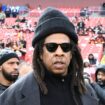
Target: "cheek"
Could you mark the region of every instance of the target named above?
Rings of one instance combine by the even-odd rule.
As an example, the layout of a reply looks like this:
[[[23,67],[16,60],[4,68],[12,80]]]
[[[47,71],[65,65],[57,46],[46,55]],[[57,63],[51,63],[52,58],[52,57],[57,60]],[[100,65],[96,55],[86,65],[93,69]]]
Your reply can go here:
[[[105,80],[105,74],[103,77],[103,80]]]
[[[7,72],[11,72],[11,71],[13,67],[14,66],[6,64],[2,66],[2,69],[6,70]]]
[[[45,51],[41,56],[41,59],[45,65],[49,65],[48,64],[50,65],[52,60],[52,54],[50,53],[49,55],[49,53]]]

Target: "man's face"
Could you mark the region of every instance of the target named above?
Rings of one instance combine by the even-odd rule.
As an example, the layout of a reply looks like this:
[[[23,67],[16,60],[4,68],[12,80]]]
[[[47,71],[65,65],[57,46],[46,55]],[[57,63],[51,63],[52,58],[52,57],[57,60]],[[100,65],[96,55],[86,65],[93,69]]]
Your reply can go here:
[[[72,45],[70,44],[70,40],[68,36],[64,34],[60,33],[56,33],[58,34],[52,34],[48,36],[45,40],[43,48],[43,52],[40,57],[44,64],[47,69],[48,70],[54,74],[59,75],[63,75],[61,76],[67,75],[68,71],[68,67],[70,63],[70,61],[72,57],[71,51],[69,49],[71,48],[68,46]],[[63,52],[63,48],[60,47],[62,46],[64,47],[64,51]],[[55,48],[55,47],[57,43],[58,46]],[[61,46],[59,45],[62,44]],[[48,50],[49,47],[49,52]],[[66,48],[66,52],[65,50]]]
[[[105,72],[103,71],[98,71],[97,76],[97,82],[100,84],[98,85],[105,86]]]
[[[16,58],[12,58],[8,60],[1,65],[0,70],[1,73],[3,78],[7,80],[8,81],[14,81],[18,78],[19,74],[18,70],[19,64],[19,60]]]
[[[95,57],[93,55],[89,55],[89,59],[93,59]]]

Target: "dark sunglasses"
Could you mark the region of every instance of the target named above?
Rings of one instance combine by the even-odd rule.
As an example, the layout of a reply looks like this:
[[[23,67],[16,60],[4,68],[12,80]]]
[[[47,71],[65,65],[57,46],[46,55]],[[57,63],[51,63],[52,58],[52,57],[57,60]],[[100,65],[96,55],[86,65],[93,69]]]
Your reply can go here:
[[[46,48],[49,52],[55,52],[57,49],[59,45],[60,45],[60,46],[64,53],[65,52],[69,52],[72,48],[72,44],[68,43],[63,43],[59,44],[55,43],[48,43],[44,44]]]

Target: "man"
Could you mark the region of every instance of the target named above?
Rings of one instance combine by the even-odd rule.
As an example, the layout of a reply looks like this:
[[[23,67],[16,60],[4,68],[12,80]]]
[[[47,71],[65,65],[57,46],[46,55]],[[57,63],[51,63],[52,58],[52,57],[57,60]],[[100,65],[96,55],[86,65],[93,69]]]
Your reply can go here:
[[[2,49],[0,52],[0,94],[6,90],[18,77],[19,73],[18,70],[19,62],[19,58],[12,50],[8,49]]]
[[[79,22],[77,24],[77,33],[80,35],[85,35],[85,24],[82,18],[81,18]]]
[[[48,7],[44,12],[40,18],[36,28],[35,31],[35,37],[33,38],[32,45],[34,47],[33,58],[33,63],[32,61],[33,67],[33,72],[20,79],[4,92],[0,97],[0,105],[98,105],[98,101],[93,91],[90,88],[88,84],[86,88],[86,84],[84,83],[83,74],[83,62],[78,45],[78,38],[75,32],[75,29],[73,25],[69,20],[63,13],[56,9],[51,7]]]
[[[92,86],[95,90],[100,100],[100,105],[105,105],[105,65],[99,65],[96,70],[95,76],[96,80],[96,82],[94,82],[91,78],[91,81],[90,81],[92,85]]]
[[[98,60],[96,59],[93,53],[90,53],[88,56],[88,60],[91,66],[95,66],[99,64]]]
[[[4,12],[0,10],[0,26],[2,26],[5,22],[6,16]]]

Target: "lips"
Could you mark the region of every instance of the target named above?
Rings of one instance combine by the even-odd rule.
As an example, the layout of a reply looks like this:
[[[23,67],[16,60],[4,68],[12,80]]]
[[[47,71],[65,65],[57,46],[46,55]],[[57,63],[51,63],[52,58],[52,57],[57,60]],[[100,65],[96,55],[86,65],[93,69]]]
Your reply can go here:
[[[64,67],[65,63],[63,62],[55,62],[54,65],[55,68],[59,68],[59,69]]]
[[[19,75],[19,72],[12,72],[12,75]]]

